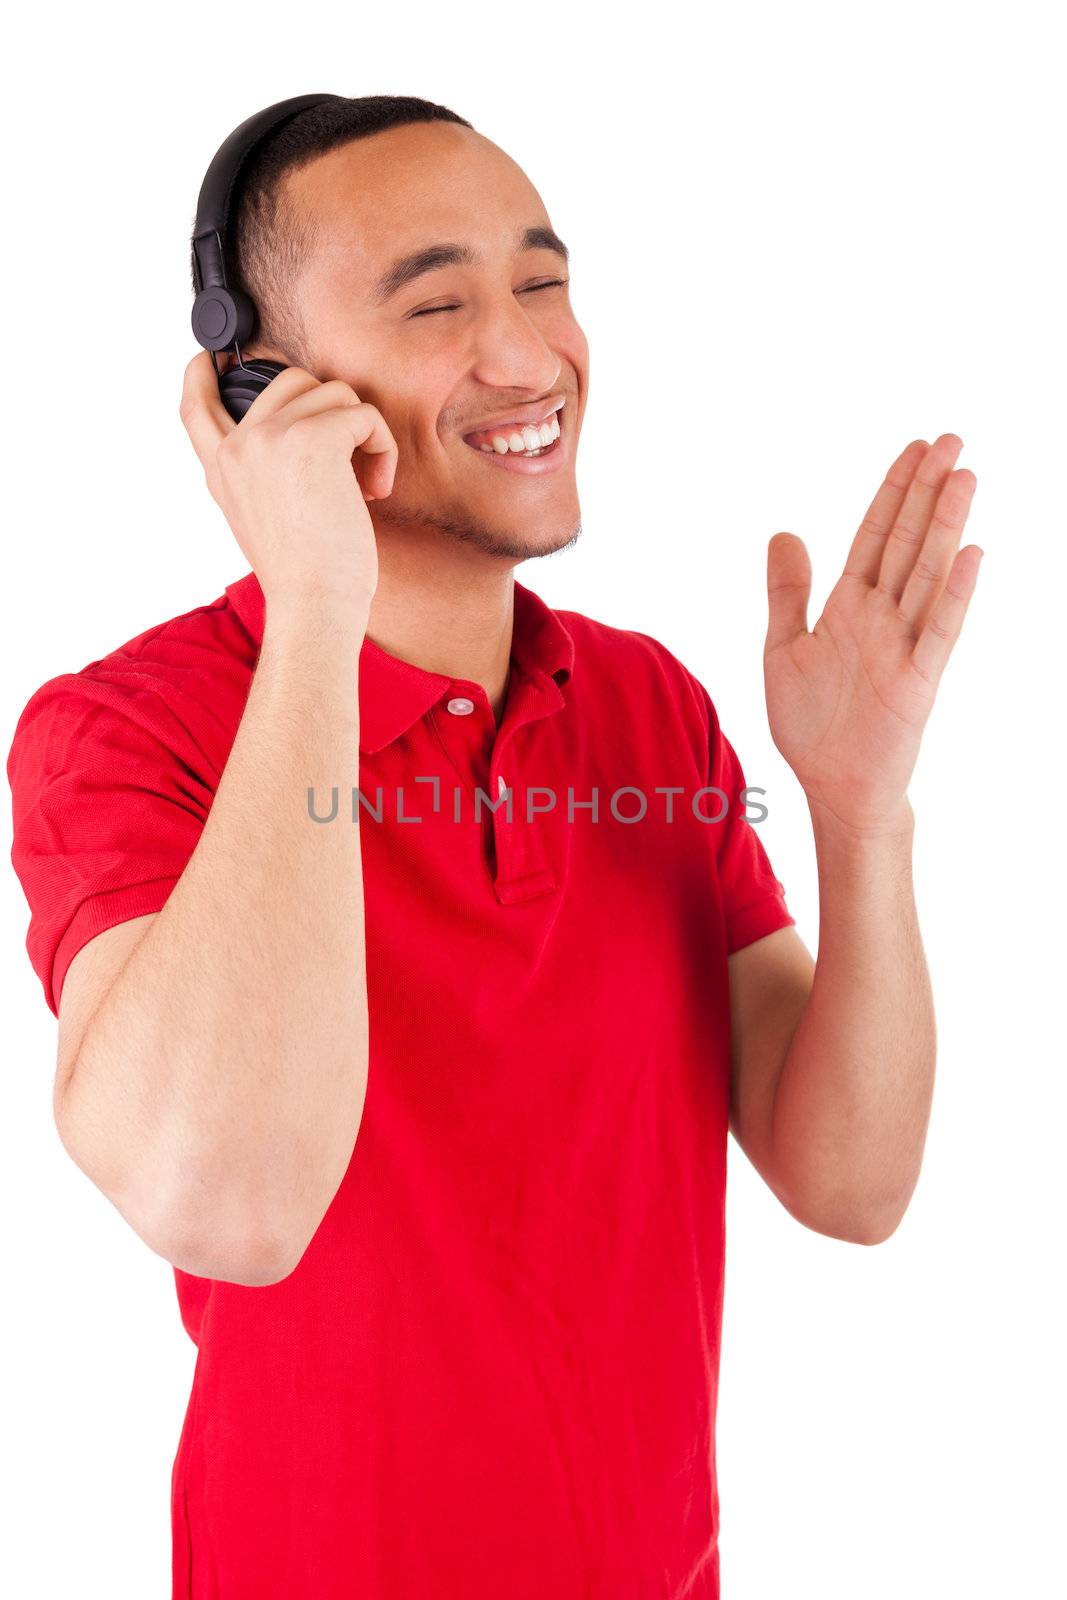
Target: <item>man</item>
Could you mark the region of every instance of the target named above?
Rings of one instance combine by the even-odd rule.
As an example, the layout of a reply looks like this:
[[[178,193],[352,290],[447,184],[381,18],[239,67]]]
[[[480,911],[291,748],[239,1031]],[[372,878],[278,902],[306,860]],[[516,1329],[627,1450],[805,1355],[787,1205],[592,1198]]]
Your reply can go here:
[[[181,413],[210,487],[252,569],[221,597],[40,688],[22,713],[8,766],[15,804],[15,861],[33,911],[28,947],[60,1026],[54,1112],[65,1147],[151,1248],[173,1264],[184,1323],[200,1349],[172,1483],[174,1596],[335,1600],[718,1596],[715,1442],[727,1128],[792,1215],[818,1232],[868,1245],[890,1236],[919,1173],[934,1072],[934,1017],[910,882],[913,816],[906,793],[924,723],[975,583],[979,550],[957,550],[975,483],[953,434],[907,446],[878,490],[820,619],[807,631],[810,561],[791,534],[769,542],[766,683],[771,733],[809,800],[820,881],[819,961],[813,964],[745,809],[744,774],[704,688],[658,640],[547,606],[512,576],[519,562],[566,548],[580,533],[575,459],[589,387],[589,350],[570,304],[568,256],[536,191],[504,152],[442,107],[384,97],[309,112],[244,177],[237,261],[261,319],[245,354],[285,366],[235,425],[205,353],[188,365]]]

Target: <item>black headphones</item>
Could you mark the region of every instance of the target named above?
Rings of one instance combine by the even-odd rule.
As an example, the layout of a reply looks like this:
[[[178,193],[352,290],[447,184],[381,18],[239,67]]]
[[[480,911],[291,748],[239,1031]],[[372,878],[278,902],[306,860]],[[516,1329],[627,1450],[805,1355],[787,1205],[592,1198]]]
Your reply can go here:
[[[192,313],[192,330],[199,344],[211,352],[223,404],[230,416],[239,422],[256,398],[285,367],[275,362],[255,359],[245,363],[240,344],[250,338],[256,323],[256,307],[246,294],[228,287],[226,274],[227,236],[231,201],[238,178],[249,156],[268,134],[304,110],[343,98],[335,95],[304,95],[281,101],[249,117],[232,132],[215,155],[207,171],[199,194],[193,240],[196,292]],[[231,350],[237,354],[237,365],[220,375],[216,352]]]

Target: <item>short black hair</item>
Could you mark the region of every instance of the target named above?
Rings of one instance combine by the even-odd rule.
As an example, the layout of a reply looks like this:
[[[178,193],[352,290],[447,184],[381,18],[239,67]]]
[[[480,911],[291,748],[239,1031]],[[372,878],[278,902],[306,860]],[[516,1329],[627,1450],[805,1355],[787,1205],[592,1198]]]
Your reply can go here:
[[[301,112],[263,139],[241,169],[230,202],[226,260],[228,283],[248,295],[258,311],[252,337],[277,348],[298,364],[306,362],[304,329],[290,290],[312,240],[312,223],[278,204],[282,178],[337,147],[393,128],[416,123],[443,121],[473,128],[473,124],[444,106],[417,97],[385,95],[350,98],[337,96]],[[194,293],[196,288],[195,256],[191,256]]]

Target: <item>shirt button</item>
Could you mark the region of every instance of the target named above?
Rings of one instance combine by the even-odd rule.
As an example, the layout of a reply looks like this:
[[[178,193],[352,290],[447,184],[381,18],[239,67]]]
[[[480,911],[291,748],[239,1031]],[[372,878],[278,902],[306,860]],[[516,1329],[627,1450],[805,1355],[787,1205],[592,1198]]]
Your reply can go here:
[[[498,774],[498,794],[500,798],[505,796],[507,787],[503,776]]]
[[[474,711],[475,707],[473,701],[465,697],[454,697],[447,702],[447,710],[454,715],[467,715]]]

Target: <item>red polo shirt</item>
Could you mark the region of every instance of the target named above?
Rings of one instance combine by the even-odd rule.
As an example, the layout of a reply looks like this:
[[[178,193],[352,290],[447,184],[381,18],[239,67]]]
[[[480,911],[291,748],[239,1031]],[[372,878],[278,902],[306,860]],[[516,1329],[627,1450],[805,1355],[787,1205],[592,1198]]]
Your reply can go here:
[[[365,878],[370,1047],[367,1096],[357,1143],[339,1190],[298,1267],[279,1284],[253,1288],[174,1272],[182,1319],[199,1352],[172,1477],[173,1596],[194,1600],[709,1600],[720,1592],[714,1436],[722,1298],[729,1063],[728,954],[794,920],[739,794],[746,780],[703,686],[655,639],[550,607],[516,582],[511,678],[499,727],[479,684],[418,669],[365,640],[360,657],[361,742],[357,797]],[[8,763],[15,819],[13,860],[32,910],[27,949],[54,1012],[72,955],[103,928],[161,908],[196,845],[242,714],[264,627],[263,591],[250,573],[214,602],[153,628],[82,670],[49,680],[22,711]],[[351,826],[352,793],[341,790],[331,826]],[[330,817],[331,795],[315,795],[315,814]]]

